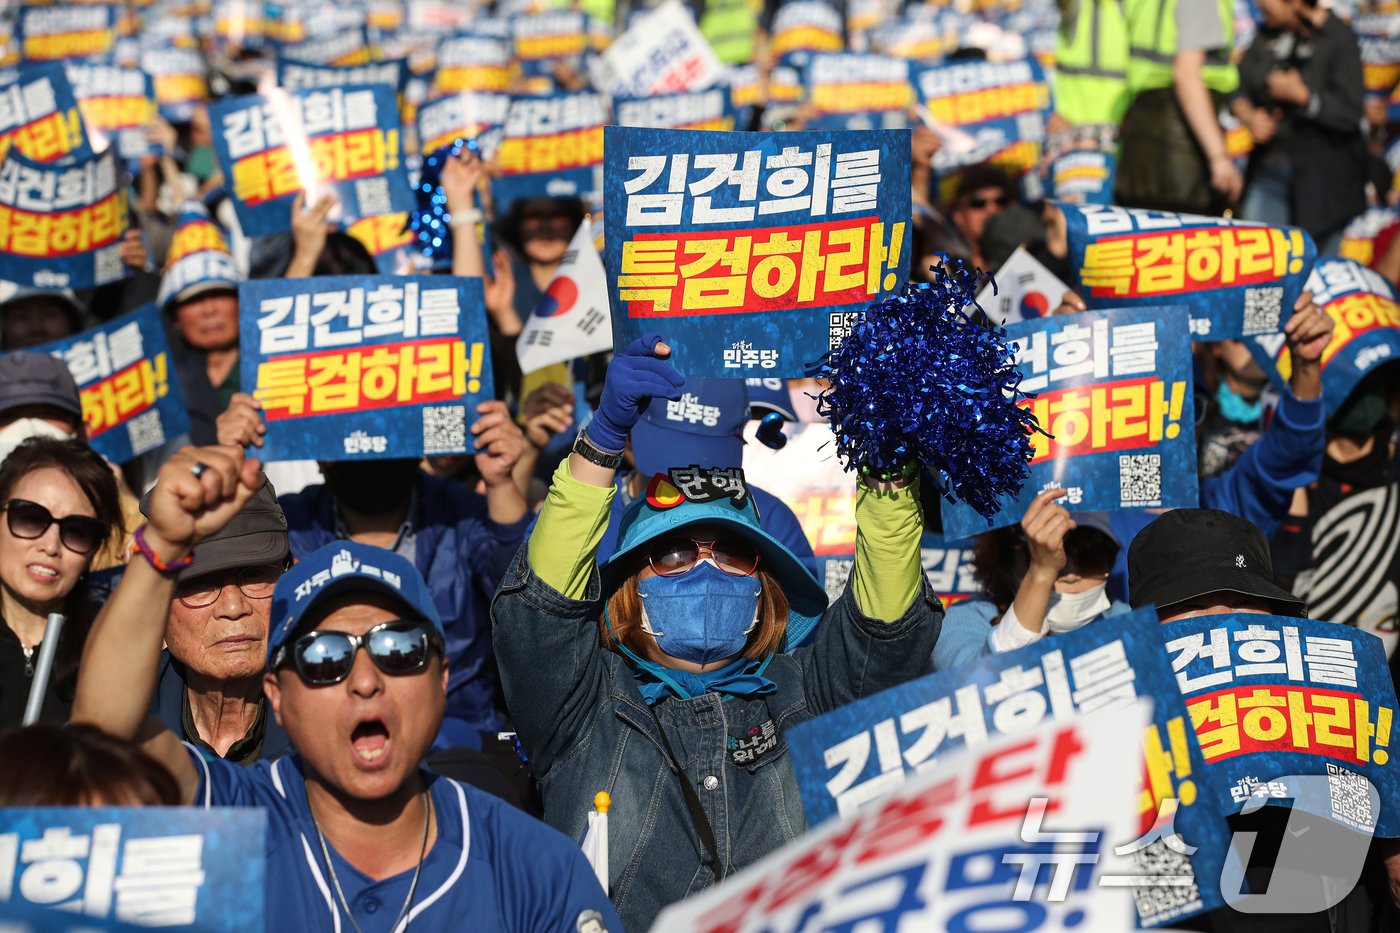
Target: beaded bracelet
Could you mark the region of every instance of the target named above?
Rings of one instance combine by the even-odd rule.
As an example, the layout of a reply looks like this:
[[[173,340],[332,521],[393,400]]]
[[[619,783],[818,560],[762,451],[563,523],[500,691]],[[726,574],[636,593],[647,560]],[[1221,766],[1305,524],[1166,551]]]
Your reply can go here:
[[[917,462],[912,461],[904,464],[895,470],[876,471],[867,464],[860,467],[860,476],[882,482],[889,482],[901,479],[910,479],[919,471]]]
[[[143,523],[134,530],[132,549],[133,553],[140,553],[152,567],[161,573],[167,575],[175,573],[191,566],[194,561],[193,552],[180,559],[168,563],[164,562],[146,540],[145,535],[147,523]]]

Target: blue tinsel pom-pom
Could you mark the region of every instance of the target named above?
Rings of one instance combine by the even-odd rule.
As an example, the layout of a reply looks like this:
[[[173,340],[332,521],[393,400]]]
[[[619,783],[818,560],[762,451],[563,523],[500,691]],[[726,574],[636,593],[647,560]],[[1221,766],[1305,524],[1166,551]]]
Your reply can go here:
[[[446,161],[459,155],[464,149],[477,150],[476,142],[459,139],[425,157],[415,192],[417,207],[409,216],[408,227],[415,235],[414,247],[431,260],[435,266],[441,263],[450,264],[453,251],[450,213],[446,210],[446,198],[441,187],[441,172]]]
[[[963,309],[975,305],[975,293],[986,276],[947,259],[930,287],[907,286],[904,293],[874,304],[857,316],[849,336],[825,359],[819,374],[831,384],[818,398],[818,412],[833,424],[838,452],[847,469],[893,474],[918,460],[938,482],[945,497],[965,501],[989,520],[998,510],[1001,495],[1017,495],[1028,473],[1031,432],[1041,430],[1033,414],[1015,403],[1028,395],[1018,390],[1021,375],[1014,363],[1015,344],[1008,342],[1004,329],[975,323]]]

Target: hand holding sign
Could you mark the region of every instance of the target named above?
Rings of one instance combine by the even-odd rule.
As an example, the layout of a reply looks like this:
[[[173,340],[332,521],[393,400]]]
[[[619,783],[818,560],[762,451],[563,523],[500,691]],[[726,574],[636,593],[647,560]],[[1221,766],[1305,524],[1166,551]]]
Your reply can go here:
[[[233,395],[227,408],[216,420],[216,431],[219,444],[243,448],[248,446],[263,447],[266,428],[261,415],[262,404],[251,395],[239,392]]]
[[[1026,537],[1030,559],[1030,568],[1028,575],[1040,574],[1049,576],[1051,583],[1066,566],[1065,537],[1077,525],[1069,513],[1056,501],[1068,494],[1066,489],[1049,489],[1036,495],[1021,521],[1021,527]]]
[[[1294,306],[1294,314],[1285,325],[1284,330],[1293,366],[1290,386],[1295,396],[1304,401],[1315,399],[1321,394],[1321,360],[1335,330],[1335,321],[1315,304],[1312,292],[1303,292]]]
[[[653,398],[679,399],[685,378],[666,360],[671,354],[671,349],[655,332],[634,340],[615,356],[609,367],[598,408],[587,430],[590,440],[601,449],[608,451],[621,451],[643,411]]]
[[[524,436],[512,419],[504,402],[494,400],[481,403],[476,410],[480,416],[471,427],[477,451],[475,462],[488,490],[512,482],[511,472],[524,450],[525,442]]]

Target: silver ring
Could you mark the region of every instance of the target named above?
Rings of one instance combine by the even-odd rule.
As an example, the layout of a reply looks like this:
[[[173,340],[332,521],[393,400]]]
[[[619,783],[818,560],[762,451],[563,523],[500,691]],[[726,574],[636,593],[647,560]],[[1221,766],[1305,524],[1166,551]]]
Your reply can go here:
[[[190,469],[191,472],[196,479],[200,478],[206,472],[210,469],[208,465],[202,462],[196,462]]]

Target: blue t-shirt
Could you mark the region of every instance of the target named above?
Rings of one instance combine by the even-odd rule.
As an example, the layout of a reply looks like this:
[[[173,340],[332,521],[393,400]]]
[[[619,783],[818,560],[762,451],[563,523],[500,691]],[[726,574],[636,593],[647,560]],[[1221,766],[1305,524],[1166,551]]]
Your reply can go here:
[[[490,795],[425,771],[436,815],[438,834],[425,858],[412,905],[406,917],[408,930],[464,929],[540,933],[592,928],[583,922],[597,915],[606,931],[621,933],[621,924],[578,845],[555,830]],[[267,811],[266,921],[268,930],[352,931],[329,877],[306,798],[300,758],[294,755],[241,768],[188,746],[200,777],[196,806],[261,806]],[[336,878],[363,933],[389,933],[408,893],[413,869],[376,882],[352,866],[328,845]]]

